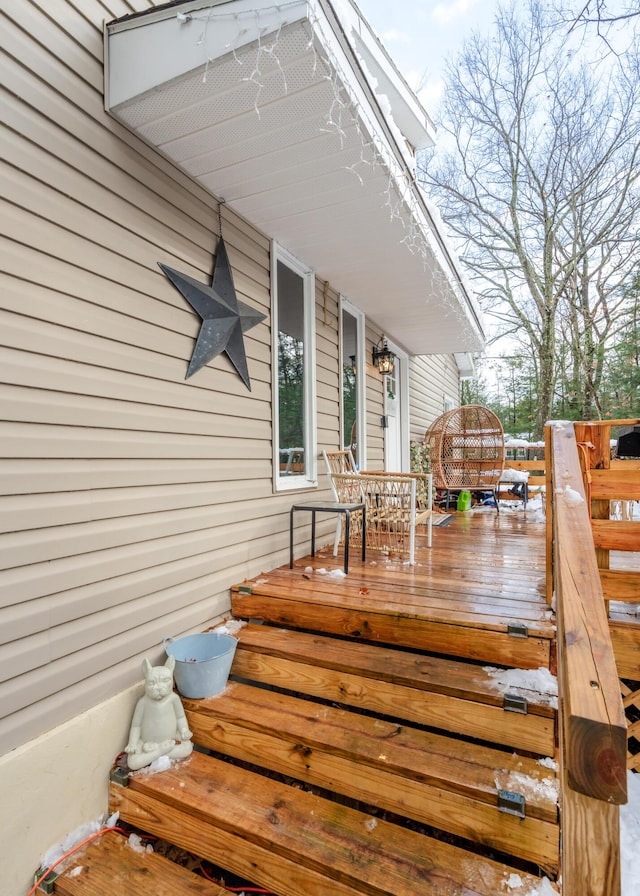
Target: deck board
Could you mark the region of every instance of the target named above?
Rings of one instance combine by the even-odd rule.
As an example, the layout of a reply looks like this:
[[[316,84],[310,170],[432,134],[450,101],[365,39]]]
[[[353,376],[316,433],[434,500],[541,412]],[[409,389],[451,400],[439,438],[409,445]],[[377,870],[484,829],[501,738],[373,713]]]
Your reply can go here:
[[[448,526],[434,528],[432,549],[427,547],[425,536],[417,536],[416,563],[411,565],[401,558],[370,550],[364,563],[352,548],[348,576],[341,576],[342,554],[334,557],[329,543],[312,556],[296,558],[293,569],[278,567],[232,588],[232,611],[237,617],[261,619],[271,624],[307,629],[496,664],[524,668],[553,667],[555,630],[553,610],[545,602],[545,525],[522,510],[497,514],[491,508],[468,514],[453,514]],[[527,637],[514,637],[514,627],[525,625]]]
[[[133,774],[127,787],[111,783],[111,811],[120,810],[122,819],[281,896],[473,896],[493,896],[511,888],[514,880],[533,893],[543,872],[554,879],[558,873],[560,836],[557,801],[557,717],[551,685],[545,693],[539,676],[526,676],[522,690],[495,665],[532,669],[553,667],[554,618],[545,601],[544,526],[519,513],[454,515],[449,526],[436,528],[431,550],[419,537],[415,565],[371,552],[363,564],[354,549],[348,577],[342,574],[342,556],[334,557],[329,543],[313,558],[300,556],[293,565],[270,570],[232,588],[232,614],[242,620],[230,681],[222,694],[200,700],[183,700],[197,750],[179,766],[155,775]],[[495,672],[509,684],[496,684]]]
[[[285,629],[249,624],[239,632],[239,643],[232,668],[232,675],[242,680],[250,680],[293,693],[301,693],[338,704],[455,733],[463,731],[470,737],[546,756],[555,754],[555,713],[553,696],[528,690],[526,715],[505,710],[505,695],[488,669],[462,662],[360,643]]]

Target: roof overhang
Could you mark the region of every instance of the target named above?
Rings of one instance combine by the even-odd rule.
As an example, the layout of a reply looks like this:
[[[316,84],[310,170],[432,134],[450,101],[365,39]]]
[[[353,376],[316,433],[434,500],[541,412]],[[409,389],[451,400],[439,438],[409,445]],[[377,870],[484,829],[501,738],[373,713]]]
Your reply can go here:
[[[415,150],[433,145],[432,123],[351,0],[300,0],[274,5],[273,0],[187,0],[121,19],[106,25],[106,108],[113,116],[228,205],[312,268],[411,354],[482,350],[484,340],[480,312],[432,212],[415,180]]]
[[[458,369],[459,375],[461,379],[469,379],[475,377],[475,363],[473,354],[469,353],[454,353],[454,358]]]

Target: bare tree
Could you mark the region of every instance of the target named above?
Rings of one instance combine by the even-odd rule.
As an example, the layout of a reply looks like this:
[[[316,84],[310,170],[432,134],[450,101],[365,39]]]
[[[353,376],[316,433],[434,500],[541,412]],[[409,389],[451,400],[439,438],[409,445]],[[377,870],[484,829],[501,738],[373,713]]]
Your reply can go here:
[[[612,53],[621,53],[620,43],[626,46],[628,42],[628,27],[634,28],[640,17],[640,9],[636,0],[580,0],[577,5],[573,3],[568,6],[561,1],[558,6],[558,13],[563,23],[567,25],[571,31],[583,30],[585,34],[595,33]]]
[[[499,322],[501,335],[511,336],[531,352],[538,385],[536,437],[552,413],[559,339],[570,340],[573,360],[584,354],[578,364],[597,412],[597,384],[593,364],[604,345],[615,306],[606,299],[640,258],[640,237],[638,230],[640,159],[640,88],[636,56],[615,57],[599,67],[588,65],[570,45],[570,37],[542,4],[531,0],[522,14],[513,7],[499,10],[494,34],[486,40],[474,35],[447,68],[445,97],[439,113],[440,149],[421,160],[420,178],[435,198],[476,286],[485,310]]]
[[[619,2],[612,7],[610,0],[588,0],[588,2],[582,3],[572,11],[568,11],[567,15],[577,24],[595,25],[601,27],[628,21],[640,17],[640,12],[636,2]]]

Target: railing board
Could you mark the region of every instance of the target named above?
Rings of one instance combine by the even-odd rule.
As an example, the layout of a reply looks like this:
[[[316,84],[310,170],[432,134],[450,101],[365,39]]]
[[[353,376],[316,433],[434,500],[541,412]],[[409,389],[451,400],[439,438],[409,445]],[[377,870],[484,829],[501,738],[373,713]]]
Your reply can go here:
[[[614,620],[610,620],[609,625],[611,640],[613,648],[619,677],[637,681],[640,680],[640,625]]]
[[[602,585],[604,599],[608,601],[617,601],[629,603],[640,603],[640,573],[626,570],[613,570],[608,569],[599,571]]]
[[[622,500],[640,500],[640,477],[639,473],[640,467],[633,468],[613,466],[607,470],[601,470],[595,469],[590,471],[591,483],[591,494],[593,499]]]
[[[631,552],[640,550],[640,521],[630,521],[599,519],[592,519],[591,523],[593,534],[593,540],[595,547],[607,550],[615,550]]]

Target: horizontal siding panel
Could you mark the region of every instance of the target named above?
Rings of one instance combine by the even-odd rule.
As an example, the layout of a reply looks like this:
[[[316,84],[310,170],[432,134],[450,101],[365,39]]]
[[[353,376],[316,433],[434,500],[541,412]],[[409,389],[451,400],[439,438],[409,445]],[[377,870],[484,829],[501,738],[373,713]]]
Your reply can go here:
[[[6,199],[43,217],[62,224],[68,229],[81,235],[80,223],[87,221],[95,241],[103,245],[108,233],[113,241],[115,234],[134,240],[134,249],[138,240],[141,246],[151,245],[156,260],[163,260],[161,253],[170,252],[172,257],[183,259],[203,272],[203,281],[210,279],[210,259],[217,247],[218,237],[210,230],[217,227],[217,211],[208,210],[206,219],[197,221],[183,214],[184,229],[178,233],[163,221],[172,209],[159,198],[149,212],[138,209],[119,181],[127,178],[114,178],[120,173],[113,166],[106,181],[108,187],[88,177],[82,169],[70,168],[68,158],[58,159],[16,134],[9,132],[5,147],[3,168],[9,187],[3,192]],[[252,292],[256,284],[264,294],[268,289],[268,250],[257,251],[261,243],[249,240],[244,232],[228,224],[223,229],[232,267],[238,274],[237,288],[239,292]],[[64,195],[52,185],[66,184]],[[202,248],[203,256],[194,256],[194,246]]]
[[[457,368],[453,355],[433,355],[431,356],[416,356],[411,359],[409,371],[411,400],[410,417],[410,437],[415,440],[422,441],[429,426],[444,410],[445,399],[453,401],[455,406],[459,400],[459,384]]]
[[[10,713],[34,701],[29,698],[34,693],[39,693],[46,697],[74,685],[82,679],[131,660],[141,651],[153,650],[156,655],[160,654],[159,646],[168,633],[185,631],[201,625],[205,619],[210,618],[212,608],[219,611],[224,601],[208,599],[181,611],[177,610],[165,617],[154,617],[147,626],[143,624],[129,631],[124,631],[114,638],[106,639],[33,670],[23,675],[0,684],[0,704],[5,712]],[[129,666],[129,685],[140,678],[139,667],[134,670]],[[77,709],[70,714],[76,715]]]
[[[29,290],[35,282],[50,292],[50,301],[64,301],[63,296],[67,297],[66,304],[75,309],[75,329],[87,327],[94,308],[108,308],[122,315],[122,322],[125,326],[129,317],[133,323],[133,336],[145,333],[145,329],[135,325],[140,320],[148,329],[148,347],[154,346],[154,330],[160,328],[193,338],[198,331],[184,306],[177,302],[163,301],[171,295],[158,288],[166,281],[159,269],[147,272],[137,264],[118,260],[117,268],[122,273],[121,265],[126,269],[122,283],[116,283],[109,273],[109,255],[90,243],[85,246],[76,240],[77,252],[73,253],[74,238],[63,233],[58,235],[55,227],[12,206],[5,209],[8,228],[14,239],[0,237],[4,269],[12,274],[14,278],[24,280],[23,292]],[[47,250],[68,240],[70,259],[48,257]],[[35,302],[41,301],[41,290],[35,290]],[[12,286],[13,295],[19,295],[18,286]],[[5,277],[7,288],[11,283],[11,277]],[[82,258],[83,268],[78,267],[78,258]],[[23,310],[23,314],[30,310],[29,302]],[[101,321],[98,317],[96,331]]]
[[[125,403],[133,399],[138,403],[209,414],[212,405],[210,393],[197,385],[209,371],[199,371],[201,377],[185,382],[184,376],[188,360],[177,360],[152,354],[148,376],[143,374],[147,352],[135,352],[123,345],[33,321],[29,323],[12,314],[5,314],[0,311],[0,325],[6,345],[19,347],[2,349],[2,363],[5,371],[11,371],[11,379],[22,386],[37,390],[45,388],[62,393],[79,392],[83,395],[116,400]],[[226,387],[225,405],[240,415],[251,414],[262,419],[268,419],[270,412],[269,366],[248,360],[253,377],[250,394],[225,354],[210,361],[211,368]],[[136,373],[130,373],[123,369],[134,354],[138,360]],[[246,341],[247,354],[251,344]]]
[[[157,638],[145,645],[140,638],[140,632],[128,634],[117,640],[117,644],[104,644],[107,660],[111,657],[111,663],[107,662],[102,670],[96,673],[91,671],[95,665],[96,653],[93,649],[87,649],[83,662],[70,667],[71,674],[64,676],[71,684],[34,701],[32,697],[33,693],[40,693],[54,681],[57,685],[61,670],[58,663],[52,673],[50,669],[39,670],[27,680],[27,687],[21,691],[25,699],[23,708],[3,720],[0,729],[0,753],[8,752],[59,724],[60,719],[67,719],[94,707],[118,692],[127,688],[141,679],[140,668],[143,656],[160,661],[161,655]],[[177,631],[180,626],[187,624],[185,631],[201,628],[201,622],[190,617],[190,623],[183,618],[177,619],[173,627]],[[225,612],[224,602],[218,607],[212,600],[211,609],[215,617]],[[139,646],[139,652],[127,651],[126,644]],[[164,630],[171,628],[172,621],[168,620]],[[6,690],[12,693],[10,683]],[[115,657],[117,648],[119,660]],[[84,677],[76,678],[83,673]]]
[[[194,506],[162,512],[147,512],[91,521],[48,528],[6,533],[0,539],[0,569],[7,569],[90,553],[155,540],[163,540],[191,535],[199,540],[216,535],[216,526],[223,526],[226,537],[233,537],[235,527],[252,526],[257,509],[251,502],[236,500],[227,504],[219,503],[214,506]],[[235,530],[238,542],[250,535],[244,530]],[[265,523],[268,518],[265,505],[261,524]]]
[[[225,432],[230,427],[229,416],[233,417],[233,435],[237,438],[259,438],[266,422],[263,405],[251,405],[251,411],[260,412],[260,419],[246,419],[237,401],[235,410],[238,416],[219,411],[209,413],[173,408],[165,410],[159,405],[146,405],[137,403],[57,392],[53,401],[52,394],[43,389],[33,389],[17,386],[5,386],[3,404],[9,419],[21,422],[38,421],[47,424],[73,424],[82,419],[85,426],[135,430],[142,432],[200,434],[215,436]]]
[[[43,502],[47,492],[54,496],[49,500],[61,502],[55,492],[64,492],[66,502],[99,501],[100,489],[119,500],[130,488],[133,492],[150,485],[161,490],[168,487],[177,493],[186,486],[205,495],[210,488],[220,489],[211,498],[220,499],[223,489],[238,489],[238,476],[252,480],[266,476],[271,480],[271,445],[267,442],[238,441],[236,458],[229,458],[229,441],[216,440],[217,455],[206,461],[183,460],[159,461],[146,458],[142,460],[124,459],[120,461],[101,458],[89,461],[77,458],[25,460],[21,458],[4,459],[0,465],[0,495],[16,498],[13,510],[13,529],[19,528],[21,508],[28,505],[35,510],[32,500]],[[88,498],[83,493],[91,489],[97,490]],[[38,507],[38,519],[42,519],[43,507]],[[0,496],[0,506],[4,507],[6,498]],[[232,497],[237,497],[237,491],[232,491]],[[64,508],[60,512],[67,514],[68,510]]]
[[[206,384],[213,379],[226,389],[224,401],[217,402],[216,411],[226,413],[230,416],[253,416],[257,419],[268,419],[270,395],[269,366],[250,358],[251,343],[246,340],[247,360],[251,381],[251,393],[247,389],[226,355],[219,355],[187,382],[185,376],[193,343],[184,357],[178,360],[154,353],[141,352],[85,334],[71,334],[63,328],[53,328],[35,321],[32,328],[31,349],[29,353],[29,325],[22,322],[16,327],[14,315],[4,315],[0,311],[0,325],[6,324],[6,341],[12,348],[3,348],[1,361],[6,372],[11,372],[11,382],[36,390],[45,388],[58,393],[76,392],[86,396],[139,403],[201,413],[212,413],[211,392],[206,390]]]
[[[35,320],[67,328],[72,332],[63,338],[78,340],[76,333],[90,333],[93,339],[111,339],[119,345],[111,346],[105,341],[96,343],[106,351],[118,352],[119,365],[136,372],[145,371],[144,364],[155,363],[159,374],[166,378],[170,374],[165,356],[178,358],[183,364],[179,378],[183,381],[199,328],[198,318],[176,291],[176,304],[171,306],[151,297],[137,294],[132,302],[131,292],[124,287],[57,260],[46,262],[41,254],[29,265],[30,250],[14,242],[0,239],[0,249],[3,253],[3,265],[12,274],[0,274],[0,285],[8,323],[10,311],[24,316],[24,326],[33,326]],[[248,358],[269,366],[270,362],[270,336],[267,322],[249,331],[245,338]],[[51,280],[64,284],[64,293],[51,288]],[[130,349],[134,346],[152,353],[140,357]],[[253,306],[266,313],[263,305],[257,301]],[[30,275],[30,282],[20,279],[26,271]]]
[[[122,274],[120,257],[127,268],[126,258],[135,258],[138,265],[156,271],[170,292],[176,291],[156,268],[158,260],[176,268],[187,253],[191,256],[186,273],[204,281],[209,277],[202,272],[209,268],[210,253],[198,249],[197,258],[193,258],[193,247],[185,244],[181,237],[174,235],[172,240],[160,232],[156,243],[151,242],[129,227],[127,209],[122,214],[122,224],[103,216],[101,209],[94,211],[50,186],[37,182],[4,163],[0,168],[0,175],[9,186],[3,189],[5,201],[21,208],[26,213],[52,224],[56,234],[49,246],[49,252],[71,260],[76,259],[83,267],[87,261],[84,254],[92,243],[93,253],[110,259],[109,276],[119,280]],[[29,244],[29,235],[25,234],[24,243]],[[113,204],[113,197],[105,197],[111,199],[109,204]],[[110,212],[108,204],[104,212]],[[117,264],[113,256],[118,256]]]
[[[9,128],[35,146],[44,146],[53,160],[50,165],[61,161],[65,165],[60,170],[71,176],[71,168],[80,175],[73,185],[87,178],[100,184],[108,184],[112,194],[126,201],[128,209],[138,209],[141,214],[141,220],[162,221],[168,218],[175,220],[181,235],[192,243],[191,252],[197,247],[205,250],[209,247],[210,234],[217,222],[217,207],[213,206],[211,198],[207,196],[207,204],[192,197],[179,208],[171,204],[165,194],[137,190],[136,178],[110,158],[98,156],[92,148],[78,141],[76,135],[63,129],[59,122],[28,108],[15,96],[0,87],[0,99],[3,109],[3,116]],[[10,159],[16,167],[28,170],[20,158]],[[171,227],[163,231],[171,236],[171,241],[177,238]]]
[[[102,640],[121,637],[127,632],[144,624],[147,619],[164,617],[174,611],[176,607],[203,604],[211,598],[213,584],[209,575],[199,580],[186,581],[177,586],[154,593],[93,614],[86,613],[66,624],[56,626],[52,625],[45,631],[0,646],[0,682],[6,681],[54,662],[91,646],[95,643],[95,631],[100,630]],[[168,632],[166,636],[173,636],[173,632]]]
[[[79,619],[189,583],[207,579],[210,594],[216,594],[222,589],[228,599],[227,577],[236,571],[234,581],[241,580],[246,570],[247,551],[239,552],[236,545],[163,564],[159,564],[147,569],[68,590],[59,595],[49,595],[37,601],[38,612],[34,613],[34,603],[30,601],[17,604],[0,609],[0,643],[7,643],[13,640]],[[185,599],[181,605],[188,606],[189,600]]]
[[[200,325],[197,316],[158,268],[159,260],[209,283],[218,241],[218,202],[103,111],[101,66],[103,17],[155,6],[146,0],[25,0],[5,21],[4,39],[8,52],[0,94],[6,126],[1,174],[7,186],[0,201],[6,228],[0,243],[3,258],[1,329],[3,379],[0,443],[0,530],[0,556],[6,568],[0,574],[0,690],[0,712],[14,713],[0,726],[3,749],[15,746],[138,680],[142,655],[161,656],[161,637],[202,629],[229,609],[229,585],[287,560],[291,493],[272,493],[271,342],[269,319],[245,335],[253,391],[247,391],[226,357],[217,358],[186,383],[185,372]],[[265,314],[270,314],[270,239],[223,204],[222,228],[239,297]],[[339,381],[337,340],[338,296],[335,288],[316,280],[318,430],[324,444],[338,431]],[[377,427],[383,392],[378,377],[370,383]],[[309,525],[296,526],[296,551],[309,550]],[[319,488],[293,494],[327,495],[327,481],[319,469]],[[330,542],[334,524],[318,527]]]
[[[48,220],[56,222],[72,232],[90,234],[93,240],[125,256],[123,242],[131,239],[135,256],[145,260],[141,253],[153,253],[156,258],[159,252],[169,250],[174,257],[194,258],[194,251],[202,252],[202,261],[206,259],[207,250],[212,251],[215,245],[212,239],[210,247],[194,245],[197,229],[195,222],[189,222],[194,239],[182,234],[176,234],[162,219],[156,222],[150,215],[140,210],[126,198],[116,195],[111,188],[111,180],[106,181],[106,186],[71,168],[66,161],[56,159],[42,149],[33,146],[28,140],[10,132],[5,144],[4,161],[1,171],[9,186],[2,191],[6,200]],[[165,216],[169,207],[158,202],[158,214]],[[62,194],[56,185],[66,184],[67,189]],[[205,234],[200,226],[199,242],[203,242]]]
[[[46,0],[45,17],[35,7],[28,3],[11,3],[4,11],[11,20],[28,35],[37,30],[40,39],[51,53],[64,59],[65,63],[94,90],[101,92],[103,87],[101,36],[98,30],[81,17],[75,16],[71,21],[76,24],[72,36],[62,28],[61,23],[65,21],[69,22],[69,5],[61,0]],[[80,23],[83,27],[77,27]]]
[[[253,457],[252,448],[268,444],[271,454],[271,442],[267,433],[256,439],[244,439],[241,433],[233,433],[225,439],[223,430],[218,438],[186,434],[152,433],[138,431],[101,429],[97,427],[43,425],[19,423],[0,424],[0,455],[12,458],[112,458],[131,459],[148,458],[150,463],[170,459],[218,459],[223,451],[226,457]],[[0,482],[4,479],[3,464],[0,468]],[[263,448],[259,448],[258,457],[264,457]]]
[[[59,227],[54,223],[34,215],[16,206],[3,204],[2,213],[8,233],[12,235],[13,240],[44,254],[43,262],[47,263],[46,255],[53,255],[73,266],[89,270],[100,277],[119,284],[134,292],[129,302],[135,310],[138,300],[136,293],[155,297],[150,303],[147,319],[153,320],[152,311],[157,315],[163,315],[162,302],[172,309],[178,309],[174,299],[176,291],[158,268],[156,262],[157,253],[149,253],[146,265],[126,257],[115,259],[112,253],[92,240]],[[65,282],[52,281],[49,286],[64,293]],[[161,259],[176,267],[171,257]],[[187,320],[181,307],[183,325]],[[186,271],[197,277],[197,272]]]
[[[44,116],[55,127],[61,127],[71,135],[81,135],[81,142],[108,161],[114,157],[113,148],[117,144],[117,163],[122,173],[132,178],[132,191],[139,192],[136,184],[141,183],[155,194],[162,197],[177,209],[183,207],[186,201],[195,198],[203,203],[203,214],[210,205],[210,194],[119,124],[105,114],[102,96],[86,91],[78,101],[73,92],[54,88],[46,78],[35,77],[29,72],[29,64],[22,66],[18,53],[15,64],[8,60],[3,68],[3,85],[37,113]],[[25,59],[30,61],[38,56],[38,45],[33,43],[27,46]],[[5,46],[9,45],[6,37]]]
[[[65,33],[94,57],[98,63],[102,66],[103,54],[102,29],[98,21],[90,22],[85,15],[79,16],[75,13],[74,4],[68,0],[32,0],[34,8],[38,10],[39,17],[41,13],[52,18]],[[36,28],[36,21],[39,25],[40,17],[31,24]],[[10,17],[15,18],[13,11],[8,13]]]
[[[39,529],[138,515],[143,507],[146,514],[200,507],[218,507],[247,501],[256,497],[265,498],[271,496],[268,484],[271,468],[268,460],[258,464],[234,464],[227,462],[211,477],[213,481],[182,485],[107,489],[99,491],[52,492],[47,494],[21,495],[0,497],[0,533],[16,533],[34,528],[35,519]]]
[[[7,54],[18,60],[24,59],[29,61],[29,70],[39,79],[53,88],[63,97],[73,97],[85,109],[92,108],[101,95],[100,89],[88,85],[67,62],[65,57],[62,66],[54,53],[55,49],[46,43],[52,41],[52,24],[47,16],[41,14],[33,18],[30,28],[24,30],[7,16],[7,10],[2,9],[4,42]],[[64,38],[61,32],[56,32],[59,38],[58,45]],[[82,62],[86,67],[88,57],[84,56]]]
[[[0,643],[7,643],[13,640],[79,619],[86,615],[94,614],[171,589],[188,582],[197,582],[204,578],[208,579],[211,594],[217,594],[220,589],[226,592],[228,601],[228,576],[234,576],[233,581],[241,580],[245,574],[246,553],[238,550],[237,545],[204,552],[165,563],[159,563],[149,568],[70,589],[60,593],[47,595],[37,601],[38,613],[34,612],[35,603],[27,601],[0,608]]]
[[[276,535],[283,546],[285,540],[280,537],[288,530],[288,518],[282,513],[282,520],[273,522],[264,515],[259,519],[251,521],[251,525],[234,524],[231,514],[224,525],[197,531],[182,533],[160,539],[146,540],[78,555],[64,557],[7,570],[0,578],[0,606],[5,606],[106,580],[113,577],[148,569],[160,564],[197,556],[201,553],[236,546],[239,558],[246,558],[253,539]]]

